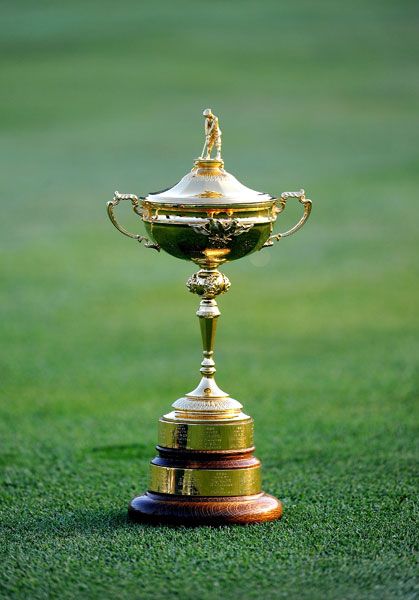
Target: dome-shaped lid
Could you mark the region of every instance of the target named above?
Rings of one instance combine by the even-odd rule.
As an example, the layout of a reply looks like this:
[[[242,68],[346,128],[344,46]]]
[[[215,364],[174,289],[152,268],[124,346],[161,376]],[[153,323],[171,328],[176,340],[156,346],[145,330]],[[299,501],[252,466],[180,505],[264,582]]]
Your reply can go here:
[[[195,161],[193,169],[180,180],[176,185],[163,191],[149,194],[145,199],[152,203],[176,205],[193,205],[198,206],[207,205],[229,205],[262,203],[273,200],[271,195],[253,190],[243,185],[232,175],[224,169],[224,163],[221,157],[221,132],[219,125],[218,118],[212,113],[211,109],[206,109],[203,113],[205,120],[205,142],[202,156]],[[210,158],[211,152],[214,145],[217,152],[216,158]]]
[[[176,184],[167,190],[155,193],[151,193],[146,197],[147,201],[165,204],[215,205],[260,203],[272,200],[272,196],[266,193],[258,192],[243,185],[231,174],[224,170],[222,160],[210,159],[197,159],[195,163],[195,167]]]

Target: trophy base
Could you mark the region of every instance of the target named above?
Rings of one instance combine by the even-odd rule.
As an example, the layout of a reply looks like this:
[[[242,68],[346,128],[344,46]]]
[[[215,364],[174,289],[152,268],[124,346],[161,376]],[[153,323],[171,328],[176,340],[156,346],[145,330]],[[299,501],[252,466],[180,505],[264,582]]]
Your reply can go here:
[[[129,505],[128,516],[131,521],[152,524],[181,525],[189,526],[243,524],[261,523],[280,519],[282,515],[282,504],[278,499],[262,492],[258,494],[245,496],[203,497],[190,497],[150,492],[146,492],[145,494],[134,498]]]

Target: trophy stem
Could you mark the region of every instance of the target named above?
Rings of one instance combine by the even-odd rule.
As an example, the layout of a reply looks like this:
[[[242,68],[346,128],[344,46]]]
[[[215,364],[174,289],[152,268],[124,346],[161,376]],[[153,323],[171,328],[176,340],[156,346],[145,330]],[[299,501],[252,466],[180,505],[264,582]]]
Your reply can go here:
[[[215,299],[202,299],[200,303],[198,311],[196,313],[199,319],[203,350],[203,358],[200,371],[204,377],[213,378],[216,371],[214,359],[213,358],[214,354],[215,338],[218,318],[220,314],[217,303]]]
[[[176,418],[191,420],[208,419],[221,419],[242,418],[242,405],[217,386],[214,376],[216,371],[214,357],[214,348],[217,323],[220,312],[215,297],[229,289],[230,283],[227,277],[214,268],[201,269],[201,270],[188,279],[187,286],[190,291],[202,297],[197,313],[199,319],[203,349],[203,358],[200,371],[202,376],[201,380],[196,388],[174,402],[172,406],[175,410]]]

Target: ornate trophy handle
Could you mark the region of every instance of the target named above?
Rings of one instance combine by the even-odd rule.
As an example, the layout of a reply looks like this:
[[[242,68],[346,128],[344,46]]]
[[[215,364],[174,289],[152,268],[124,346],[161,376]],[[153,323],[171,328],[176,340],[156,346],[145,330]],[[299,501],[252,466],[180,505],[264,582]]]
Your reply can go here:
[[[157,244],[150,241],[147,237],[137,234],[133,234],[120,225],[116,219],[114,212],[114,208],[119,204],[121,200],[127,200],[131,201],[134,212],[142,218],[142,212],[139,204],[139,200],[137,196],[133,194],[121,194],[117,191],[115,191],[113,199],[107,203],[107,213],[112,223],[120,232],[128,237],[135,239],[140,243],[144,242],[144,246],[148,248],[152,248],[160,252],[160,246]]]
[[[272,235],[262,247],[268,247],[272,246],[274,241],[278,241],[280,239],[291,235],[298,231],[306,222],[311,212],[312,206],[311,200],[305,198],[305,192],[302,188],[299,192],[282,192],[280,199],[280,207],[278,207],[278,212],[282,212],[286,206],[286,202],[288,198],[298,198],[299,202],[303,204],[304,208],[303,216],[301,218],[294,226],[285,232]]]

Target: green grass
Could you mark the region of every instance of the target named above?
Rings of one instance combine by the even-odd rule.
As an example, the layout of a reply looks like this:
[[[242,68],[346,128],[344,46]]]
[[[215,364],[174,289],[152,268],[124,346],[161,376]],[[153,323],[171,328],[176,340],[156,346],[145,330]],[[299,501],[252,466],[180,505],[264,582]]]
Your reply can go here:
[[[418,370],[418,105],[419,101],[417,7],[413,2],[252,1],[206,3],[75,0],[71,2],[3,2],[0,29],[2,210],[0,467],[1,471],[0,592],[4,598],[125,598],[353,600],[417,598],[415,548]],[[217,348],[218,380],[255,417],[257,454],[263,460],[264,489],[284,499],[283,521],[263,526],[185,529],[139,527],[126,523],[126,502],[147,487],[147,465],[154,452],[157,418],[196,383],[200,358],[199,328],[194,317],[197,301],[183,285],[195,266],[146,250],[116,233],[107,220],[104,206],[114,190],[143,193],[169,186],[183,176],[202,146],[202,109],[208,105],[221,117],[226,167],[248,186],[275,193],[304,186],[315,204],[312,216],[304,231],[263,254],[225,267],[233,288],[219,303],[222,310]],[[298,217],[297,207],[290,207],[280,224],[283,229]],[[139,225],[127,214],[129,227]]]

